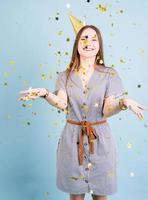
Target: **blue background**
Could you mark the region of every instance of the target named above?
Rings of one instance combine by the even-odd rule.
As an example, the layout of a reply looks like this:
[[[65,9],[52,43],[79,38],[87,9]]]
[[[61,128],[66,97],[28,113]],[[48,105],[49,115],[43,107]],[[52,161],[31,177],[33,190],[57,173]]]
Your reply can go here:
[[[124,86],[127,90],[130,98],[148,107],[147,80],[148,69],[147,68],[148,34],[147,21],[148,14],[147,10],[148,6],[148,1],[144,0],[99,1],[93,0],[89,2],[80,0],[70,1],[61,0],[57,1],[43,0],[12,0],[0,1],[0,89],[1,93],[0,104],[1,105],[0,114],[0,199],[5,200],[46,200],[69,199],[69,195],[61,191],[56,188],[56,151],[58,139],[65,123],[65,115],[56,108],[47,103],[45,100],[40,98],[34,101],[23,102],[18,100],[19,96],[19,91],[31,87],[45,87],[54,92],[57,71],[58,72],[66,69],[70,61],[75,35],[73,28],[69,19],[68,14],[70,13],[88,24],[92,24],[98,27],[101,31],[104,43],[105,65],[112,66],[120,73]],[[148,182],[148,161],[147,157],[148,153],[148,134],[147,127],[148,115],[145,111],[145,119],[141,122],[135,114],[128,110],[115,115],[108,119],[117,142],[119,158],[118,192],[114,195],[108,198],[118,200],[132,199],[137,200],[148,200],[148,192],[147,188]],[[101,12],[99,8],[99,4],[103,5],[107,3],[108,7],[106,12]],[[86,199],[90,200],[91,196],[87,192]],[[55,20],[57,16],[60,20]],[[69,43],[66,38],[70,39]],[[66,5],[70,3],[70,7]]]

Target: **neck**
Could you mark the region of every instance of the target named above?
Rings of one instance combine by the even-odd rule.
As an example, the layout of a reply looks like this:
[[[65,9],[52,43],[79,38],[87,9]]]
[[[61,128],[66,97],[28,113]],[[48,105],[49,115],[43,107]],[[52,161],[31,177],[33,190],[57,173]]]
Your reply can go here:
[[[89,67],[94,67],[95,61],[95,56],[89,57],[80,56],[80,64],[84,69],[84,70],[88,71],[87,70],[91,68]]]

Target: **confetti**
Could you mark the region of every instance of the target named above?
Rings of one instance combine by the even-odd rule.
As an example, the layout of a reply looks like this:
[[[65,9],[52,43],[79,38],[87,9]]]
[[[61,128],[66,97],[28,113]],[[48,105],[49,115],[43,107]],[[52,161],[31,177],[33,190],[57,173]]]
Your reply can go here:
[[[89,169],[92,168],[93,164],[92,166],[92,163],[88,163],[88,165],[87,165]]]
[[[139,53],[143,54],[144,52],[144,48],[141,48],[139,51]]]
[[[122,63],[126,63],[126,61],[122,58],[120,58],[120,62]]]
[[[95,107],[98,107],[98,103],[95,103]]]
[[[14,65],[15,63],[15,61],[14,60],[10,60],[9,63],[10,65]]]
[[[70,8],[71,6],[68,2],[66,5],[67,8]]]
[[[108,5],[108,4],[103,5],[99,4],[100,5],[97,5],[96,9],[97,9],[102,13],[106,12],[109,6]]]
[[[139,88],[141,88],[141,85],[139,84],[136,86]]]
[[[130,143],[128,143],[127,146],[128,149],[131,149],[132,148],[132,144]]]
[[[66,41],[69,42],[70,40],[70,38],[66,38]]]
[[[57,34],[59,36],[61,36],[63,33],[62,29],[61,31],[58,31]]]
[[[109,171],[107,174],[107,176],[112,177],[114,176],[114,172],[113,171]]]
[[[92,194],[93,194],[93,190],[90,190],[89,193]]]
[[[42,74],[41,77],[42,80],[46,80],[46,74]]]
[[[130,176],[133,177],[134,176],[134,172],[130,172]]]

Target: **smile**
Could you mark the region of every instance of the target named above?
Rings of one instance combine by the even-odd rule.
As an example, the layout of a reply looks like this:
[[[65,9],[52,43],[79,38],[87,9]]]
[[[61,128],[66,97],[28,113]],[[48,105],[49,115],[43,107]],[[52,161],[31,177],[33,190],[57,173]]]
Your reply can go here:
[[[83,50],[88,51],[93,51],[95,49],[87,49],[83,48]]]

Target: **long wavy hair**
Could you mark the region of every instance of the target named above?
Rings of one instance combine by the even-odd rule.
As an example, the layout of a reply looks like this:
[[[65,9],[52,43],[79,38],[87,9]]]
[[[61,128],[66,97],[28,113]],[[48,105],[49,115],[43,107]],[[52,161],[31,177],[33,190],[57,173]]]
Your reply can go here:
[[[70,71],[76,70],[78,71],[80,67],[80,55],[78,51],[78,43],[82,33],[85,29],[90,28],[91,28],[96,31],[97,37],[98,37],[99,45],[99,50],[97,54],[96,53],[95,64],[96,64],[100,65],[100,62],[98,61],[102,60],[103,61],[101,65],[104,66],[105,67],[104,59],[103,48],[103,42],[100,30],[96,27],[93,25],[86,25],[82,27],[77,34],[75,40],[74,44],[73,49],[72,55],[70,63],[67,68],[66,71],[67,78],[66,81],[66,85],[67,87],[67,82],[69,75],[72,72]]]

